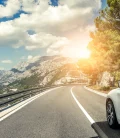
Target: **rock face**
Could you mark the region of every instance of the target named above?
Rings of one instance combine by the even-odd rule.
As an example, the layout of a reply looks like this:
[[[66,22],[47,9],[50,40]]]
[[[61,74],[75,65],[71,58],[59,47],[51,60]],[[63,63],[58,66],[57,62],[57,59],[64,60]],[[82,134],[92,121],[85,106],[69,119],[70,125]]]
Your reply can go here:
[[[4,87],[5,86],[10,85],[14,86],[11,88],[16,88],[16,86],[21,85],[31,86],[36,86],[40,85],[41,86],[48,85],[65,83],[67,79],[67,82],[71,81],[70,80],[74,81],[77,77],[80,78],[80,74],[81,74],[76,64],[76,61],[72,59],[67,57],[57,56],[48,56],[43,57],[39,57],[37,60],[30,62],[21,62],[9,71],[1,71],[0,74],[0,85]],[[72,78],[74,79],[71,79]]]
[[[110,86],[111,82],[113,82],[114,79],[109,72],[104,72],[102,76],[101,83],[100,81],[100,86],[105,87],[103,86],[107,87]]]

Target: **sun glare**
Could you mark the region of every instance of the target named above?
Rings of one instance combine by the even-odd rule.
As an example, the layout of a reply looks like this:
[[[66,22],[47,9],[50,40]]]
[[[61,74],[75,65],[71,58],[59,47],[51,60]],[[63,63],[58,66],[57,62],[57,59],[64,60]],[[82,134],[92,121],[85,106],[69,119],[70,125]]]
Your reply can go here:
[[[68,47],[70,48],[65,48],[63,49],[62,54],[63,56],[67,56],[73,58],[89,58],[90,56],[90,52],[87,48],[83,49],[77,48],[72,48]]]

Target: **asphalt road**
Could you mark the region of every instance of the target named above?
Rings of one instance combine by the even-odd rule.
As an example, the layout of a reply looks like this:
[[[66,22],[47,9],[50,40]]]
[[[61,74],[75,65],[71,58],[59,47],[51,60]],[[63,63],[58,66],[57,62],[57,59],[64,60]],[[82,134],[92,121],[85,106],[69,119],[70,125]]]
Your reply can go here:
[[[83,86],[66,86],[67,87],[62,87],[52,90],[48,93],[37,99],[24,107],[4,120],[0,122],[0,138],[97,138],[97,134],[95,132],[91,127],[91,124],[87,117],[84,115],[83,111],[79,108],[74,99],[71,93],[71,88],[73,87],[73,89],[72,90],[76,98],[92,118],[100,127],[105,133],[108,137],[112,138],[116,138],[120,137],[120,130],[111,130],[108,126],[106,122],[105,111],[105,97],[103,97],[88,91],[83,88]]]

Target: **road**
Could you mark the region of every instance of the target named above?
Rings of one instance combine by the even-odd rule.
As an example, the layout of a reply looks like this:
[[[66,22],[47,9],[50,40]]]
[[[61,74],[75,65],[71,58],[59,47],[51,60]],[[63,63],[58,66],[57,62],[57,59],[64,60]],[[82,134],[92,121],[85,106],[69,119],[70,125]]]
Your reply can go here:
[[[71,90],[78,101],[84,108],[91,117],[100,127],[106,135],[110,138],[119,138],[120,136],[120,130],[113,130],[109,128],[106,122],[105,111],[105,97],[103,97],[94,93],[90,92],[87,90],[85,90],[83,86],[64,86],[66,87],[62,87],[55,89],[52,90],[41,97],[38,98],[18,111],[7,118],[0,122],[0,138],[97,138],[97,134],[95,132],[91,127],[91,123],[90,122],[83,112],[78,106],[71,93]]]

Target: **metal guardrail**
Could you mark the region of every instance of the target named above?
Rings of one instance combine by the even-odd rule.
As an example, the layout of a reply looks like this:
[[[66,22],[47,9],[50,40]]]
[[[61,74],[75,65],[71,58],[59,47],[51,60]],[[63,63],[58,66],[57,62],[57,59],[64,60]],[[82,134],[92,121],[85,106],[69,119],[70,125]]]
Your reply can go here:
[[[30,97],[40,93],[45,90],[52,88],[62,86],[71,85],[73,84],[67,84],[63,85],[55,85],[44,87],[38,88],[40,87],[36,88],[28,89],[21,91],[13,92],[5,94],[1,94],[0,97],[0,112],[7,108],[8,108],[12,106],[25,100],[26,99],[30,98]],[[74,83],[73,85],[75,85]],[[76,85],[78,85],[77,83]]]
[[[50,86],[52,87],[37,88],[28,89],[21,91],[14,92],[5,94],[1,94],[0,97],[0,111],[1,111],[5,108],[11,107],[13,105],[25,100],[26,99],[30,98],[30,97],[40,93],[45,90],[50,89],[48,88],[58,87],[56,86]]]
[[[30,91],[37,89],[40,89],[38,88],[31,88],[33,89],[28,89],[21,91],[14,92],[5,94],[1,94],[0,97],[0,99],[3,98],[7,97],[18,94],[25,92]]]

